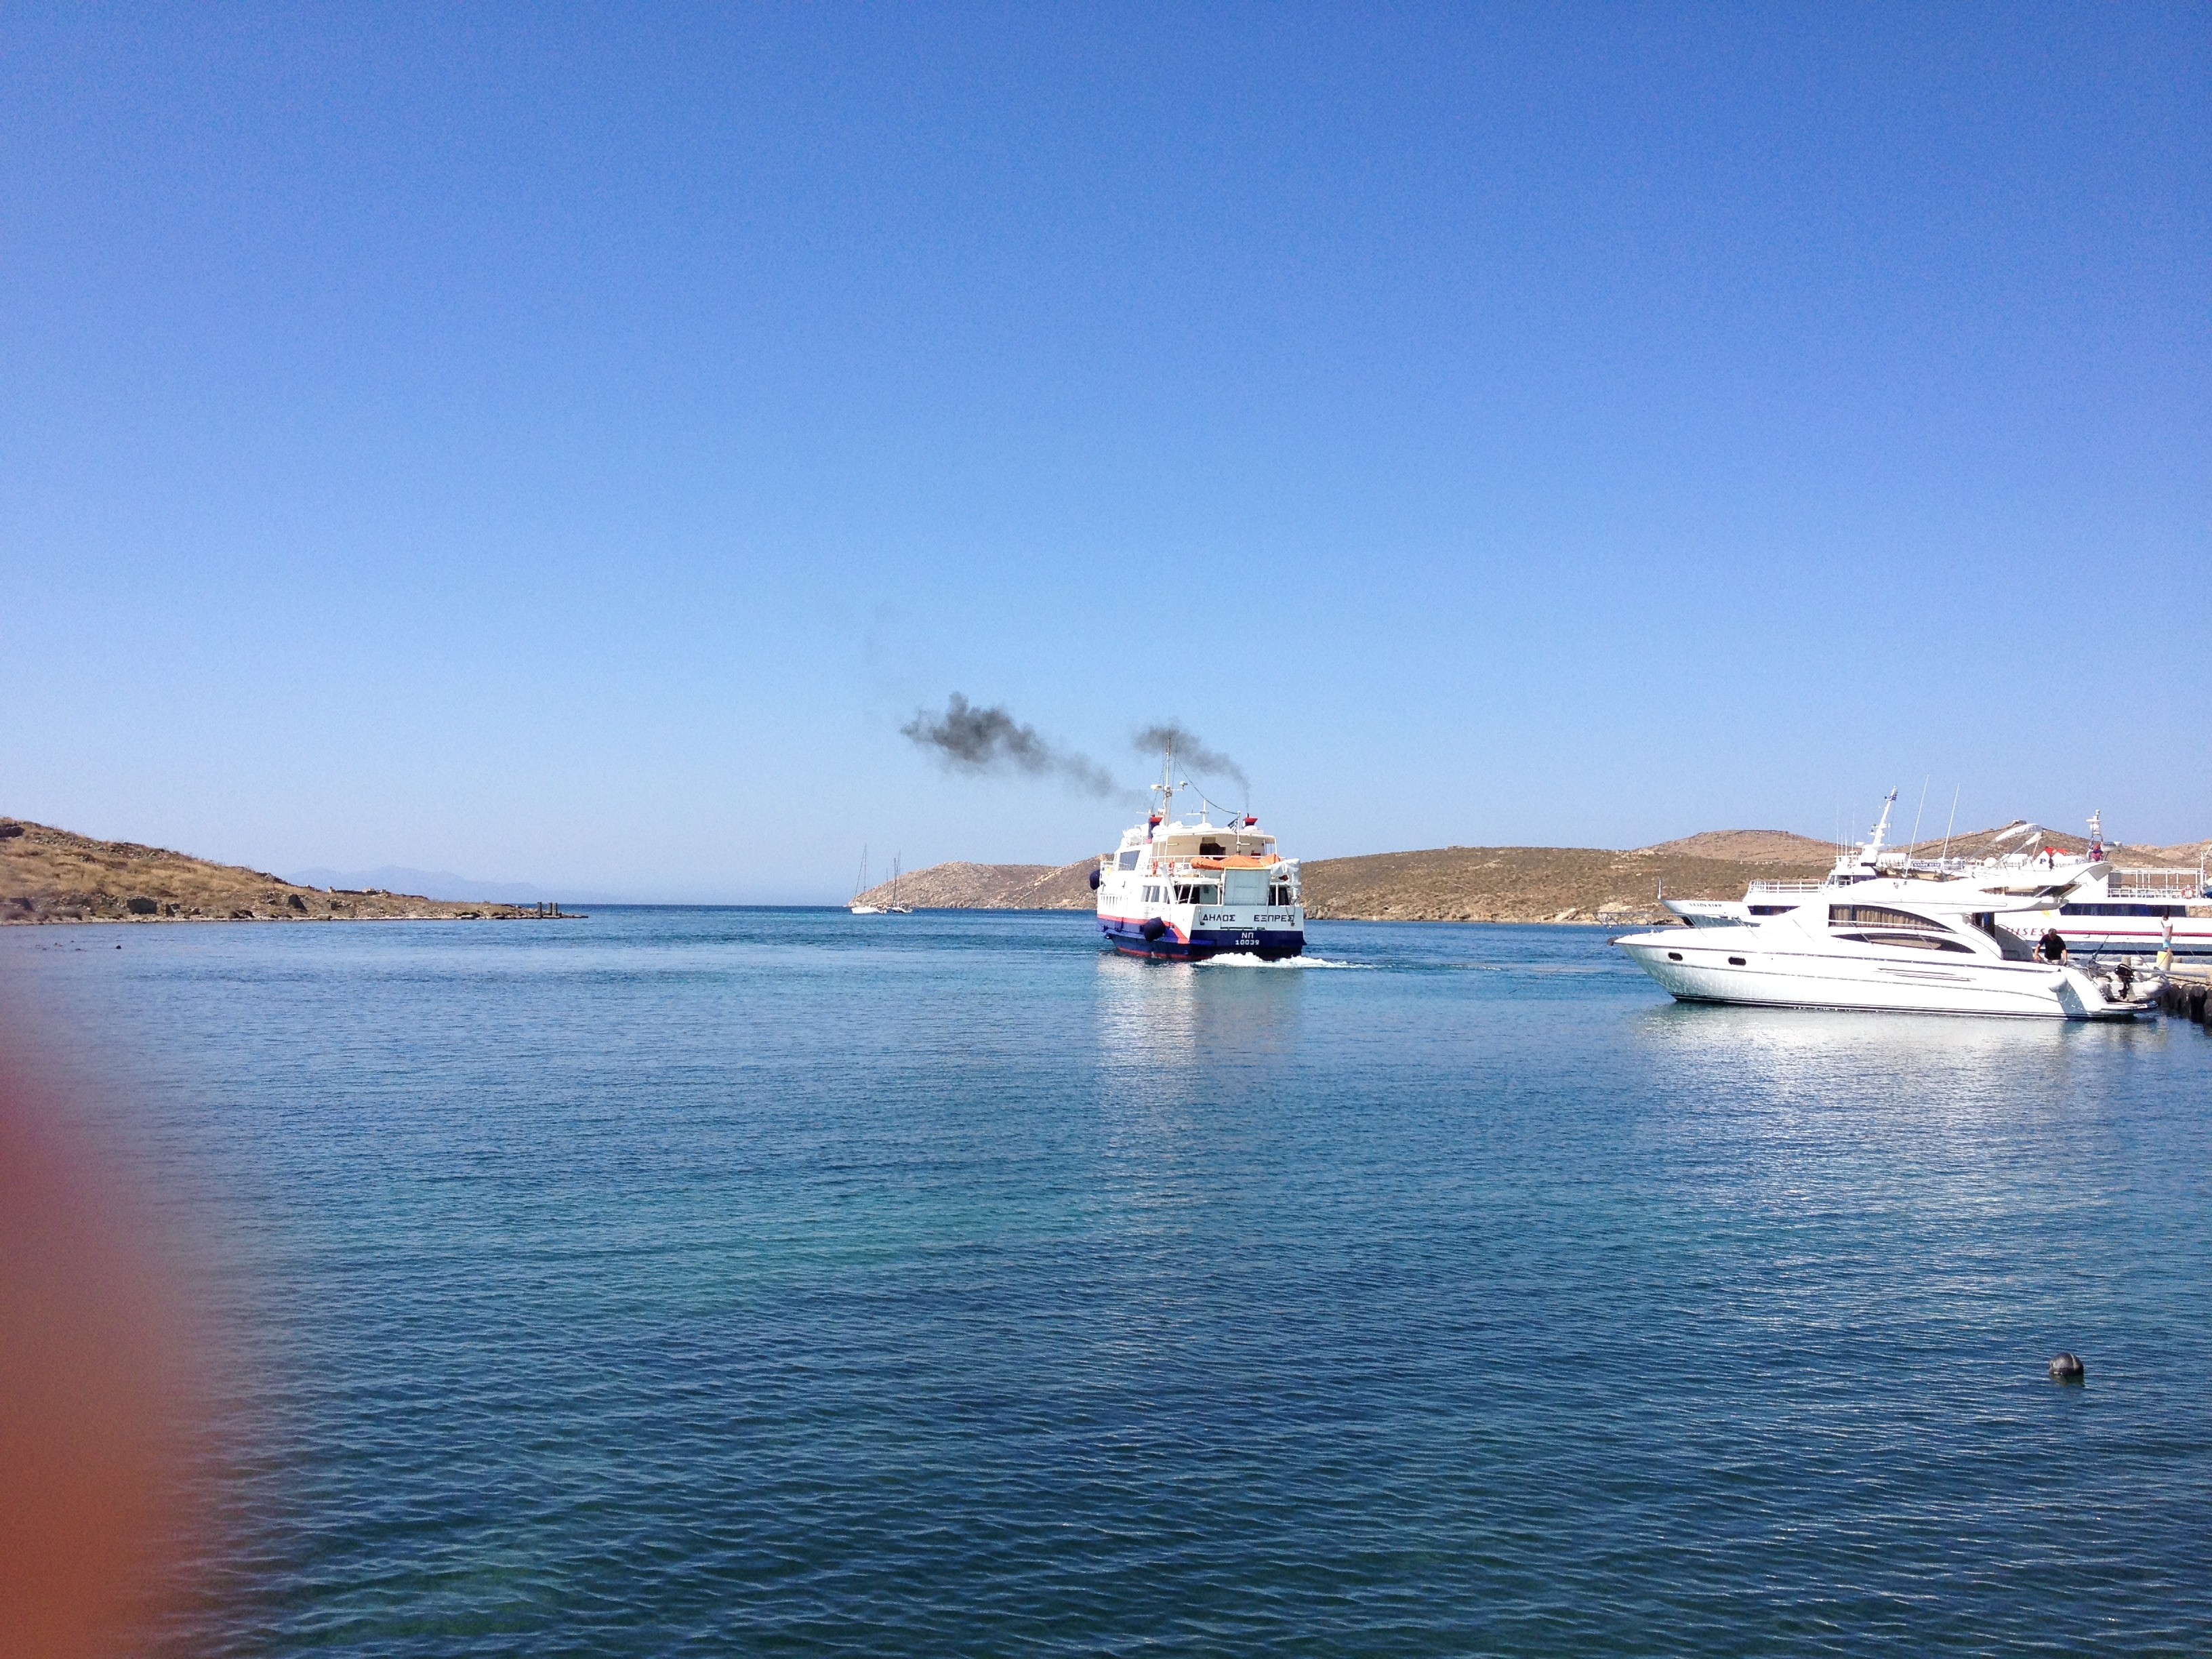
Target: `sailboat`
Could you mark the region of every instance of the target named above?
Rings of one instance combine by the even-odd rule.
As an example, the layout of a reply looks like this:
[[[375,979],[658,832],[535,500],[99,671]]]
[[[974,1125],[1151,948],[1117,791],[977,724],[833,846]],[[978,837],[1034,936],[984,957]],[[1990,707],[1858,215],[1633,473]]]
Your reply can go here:
[[[901,902],[899,893],[902,855],[895,855],[889,903],[884,908],[886,914],[911,915],[914,908]]]
[[[855,892],[848,908],[850,913],[856,915],[871,915],[884,914],[883,907],[863,902],[861,895],[868,890],[868,859],[865,845],[856,884]]]

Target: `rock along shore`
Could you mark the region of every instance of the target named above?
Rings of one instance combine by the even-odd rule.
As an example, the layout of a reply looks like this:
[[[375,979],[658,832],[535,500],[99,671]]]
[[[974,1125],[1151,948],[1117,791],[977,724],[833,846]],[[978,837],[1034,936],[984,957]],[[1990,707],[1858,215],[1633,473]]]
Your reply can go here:
[[[149,923],[216,921],[519,920],[539,915],[535,906],[445,901],[385,891],[324,890],[289,882],[267,872],[211,862],[163,848],[95,839],[29,821],[0,818],[0,924],[75,922]]]

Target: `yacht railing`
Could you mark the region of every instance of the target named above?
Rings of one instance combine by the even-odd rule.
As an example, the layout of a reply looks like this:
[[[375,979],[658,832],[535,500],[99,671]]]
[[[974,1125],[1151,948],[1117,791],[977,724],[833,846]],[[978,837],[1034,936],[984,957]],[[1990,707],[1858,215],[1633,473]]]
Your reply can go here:
[[[2173,868],[2117,868],[2108,884],[2107,891],[2113,899],[2131,899],[2181,901],[2205,896],[2204,872]]]
[[[2113,900],[2182,902],[2212,897],[2212,884],[2205,872],[2172,867],[2114,869],[2106,890]],[[1993,864],[1981,860],[1945,859],[1884,861],[1880,867],[1887,876],[1972,877],[2028,867],[2032,860],[2001,860]],[[1801,880],[1754,880],[1748,884],[1747,896],[1803,896],[1821,890],[1827,881]],[[1857,878],[1855,872],[1831,878],[1847,882]]]

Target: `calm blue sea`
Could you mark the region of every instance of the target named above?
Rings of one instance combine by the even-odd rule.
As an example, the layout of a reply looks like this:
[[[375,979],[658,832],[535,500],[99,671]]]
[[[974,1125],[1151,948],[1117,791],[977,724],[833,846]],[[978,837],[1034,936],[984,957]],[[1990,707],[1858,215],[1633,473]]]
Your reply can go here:
[[[253,1334],[222,1407],[238,1451],[224,1502],[234,1531],[180,1648],[210,1655],[1866,1653],[2212,1650],[2212,1045],[2181,1023],[2117,1028],[1676,1006],[1588,929],[1321,923],[1307,966],[1155,966],[1103,954],[1085,915],[606,908],[578,922],[24,928],[0,931],[0,992],[46,1014],[112,1079],[131,1148],[222,1246],[221,1311]],[[2087,1358],[2086,1387],[2045,1377],[2059,1349]]]

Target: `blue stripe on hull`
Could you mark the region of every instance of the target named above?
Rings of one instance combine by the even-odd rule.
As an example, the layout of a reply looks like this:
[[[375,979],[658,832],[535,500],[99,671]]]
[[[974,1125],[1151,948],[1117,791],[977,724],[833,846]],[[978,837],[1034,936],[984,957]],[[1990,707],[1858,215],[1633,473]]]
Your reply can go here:
[[[1268,960],[1302,955],[1305,939],[1302,930],[1200,930],[1186,939],[1171,929],[1155,940],[1147,941],[1139,931],[1140,923],[1102,919],[1101,930],[1122,953],[1170,960],[1195,961],[1225,953],[1252,954]]]

